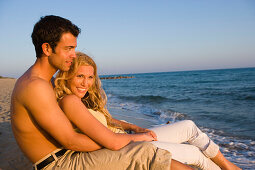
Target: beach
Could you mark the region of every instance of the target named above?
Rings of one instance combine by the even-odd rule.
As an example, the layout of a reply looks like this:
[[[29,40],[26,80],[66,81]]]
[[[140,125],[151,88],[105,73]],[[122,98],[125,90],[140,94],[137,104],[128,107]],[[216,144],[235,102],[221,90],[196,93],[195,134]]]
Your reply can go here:
[[[0,169],[5,170],[15,170],[32,169],[32,165],[29,161],[23,154],[19,148],[16,142],[11,129],[10,105],[11,95],[16,79],[2,78],[4,79],[0,79]]]
[[[254,134],[255,124],[254,113],[255,95],[255,80],[254,78],[255,68],[250,69],[244,69],[222,70],[179,72],[157,73],[133,74],[133,79],[112,79],[102,80],[103,87],[108,97],[108,109],[114,118],[127,121],[138,125],[147,128],[166,123],[189,119],[194,121],[202,131],[206,133],[211,139],[220,146],[221,151],[227,159],[244,169],[254,169],[255,163],[254,159],[255,153],[255,138]],[[12,90],[16,79],[0,79],[0,170],[25,169],[32,169],[32,165],[22,153],[16,143],[11,130],[10,117],[10,102]]]

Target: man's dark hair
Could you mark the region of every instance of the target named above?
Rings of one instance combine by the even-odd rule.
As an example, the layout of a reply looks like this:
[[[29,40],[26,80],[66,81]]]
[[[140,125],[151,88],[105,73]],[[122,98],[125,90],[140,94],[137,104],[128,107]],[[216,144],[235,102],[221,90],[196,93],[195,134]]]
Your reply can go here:
[[[37,58],[40,58],[42,54],[42,44],[45,43],[49,43],[53,51],[54,52],[55,52],[55,48],[60,40],[63,33],[70,33],[77,38],[80,32],[80,28],[79,28],[70,21],[64,18],[57,16],[52,15],[48,15],[48,16],[41,17],[39,21],[34,25],[34,28],[31,36],[32,38],[33,43],[35,47],[36,55]]]

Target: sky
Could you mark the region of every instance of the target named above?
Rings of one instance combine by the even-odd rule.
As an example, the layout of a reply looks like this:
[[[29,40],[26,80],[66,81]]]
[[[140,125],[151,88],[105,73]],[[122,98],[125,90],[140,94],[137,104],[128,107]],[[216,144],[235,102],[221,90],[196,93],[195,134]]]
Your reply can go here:
[[[76,49],[89,55],[96,61],[100,75],[178,71],[234,68],[255,67],[255,1],[251,0],[174,0],[77,0],[70,1],[64,0],[46,0],[42,1],[26,0],[0,0],[0,75],[3,76],[16,78],[20,76],[34,63],[36,59],[34,47],[32,43],[31,36],[34,24],[43,16],[48,15],[57,15],[68,19],[81,28],[81,33],[78,38],[78,45]]]

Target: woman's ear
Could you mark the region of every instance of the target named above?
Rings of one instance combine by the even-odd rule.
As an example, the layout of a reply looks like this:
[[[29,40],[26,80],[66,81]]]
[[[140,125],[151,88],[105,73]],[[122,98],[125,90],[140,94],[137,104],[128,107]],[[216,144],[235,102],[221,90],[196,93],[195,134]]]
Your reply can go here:
[[[42,45],[42,49],[43,53],[47,56],[50,56],[52,52],[52,49],[50,45],[48,44],[50,43],[43,43]]]

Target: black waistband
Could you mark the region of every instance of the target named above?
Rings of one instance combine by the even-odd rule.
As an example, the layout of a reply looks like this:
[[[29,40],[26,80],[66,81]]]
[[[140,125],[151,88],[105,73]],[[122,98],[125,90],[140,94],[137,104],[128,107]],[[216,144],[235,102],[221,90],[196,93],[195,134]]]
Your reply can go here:
[[[43,168],[54,161],[55,160],[53,156],[52,155],[50,156],[43,161],[36,165],[37,169],[39,170]],[[61,149],[61,150],[55,153],[56,157],[58,158],[66,153],[67,150],[65,149]]]

